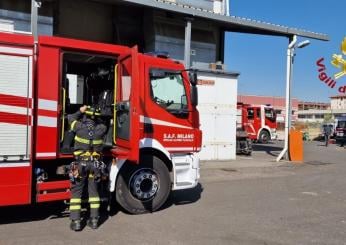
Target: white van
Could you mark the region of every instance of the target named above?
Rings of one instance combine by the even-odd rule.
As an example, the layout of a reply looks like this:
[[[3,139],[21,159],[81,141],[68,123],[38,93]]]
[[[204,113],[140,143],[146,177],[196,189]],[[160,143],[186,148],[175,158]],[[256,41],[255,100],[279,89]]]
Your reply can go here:
[[[336,120],[336,130],[335,128],[336,139],[337,141],[341,141],[341,142],[346,140],[346,116],[344,117],[338,117]]]

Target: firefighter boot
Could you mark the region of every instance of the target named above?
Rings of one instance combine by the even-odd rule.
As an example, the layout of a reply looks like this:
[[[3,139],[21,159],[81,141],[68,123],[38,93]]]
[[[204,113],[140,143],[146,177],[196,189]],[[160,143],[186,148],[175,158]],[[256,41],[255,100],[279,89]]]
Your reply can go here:
[[[98,218],[90,218],[88,222],[88,226],[93,229],[97,229],[98,227]]]
[[[74,231],[80,231],[82,230],[81,221],[82,220],[72,220],[70,225],[70,229]]]

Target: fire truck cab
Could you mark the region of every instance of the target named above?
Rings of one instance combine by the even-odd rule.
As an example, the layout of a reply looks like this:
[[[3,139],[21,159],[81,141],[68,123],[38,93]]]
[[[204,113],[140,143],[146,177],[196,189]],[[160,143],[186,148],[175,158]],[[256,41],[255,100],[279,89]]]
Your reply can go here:
[[[237,105],[238,113],[237,120],[237,124],[242,126],[242,127],[248,134],[249,138],[255,141],[262,143],[267,143],[271,140],[273,140],[277,138],[276,128],[277,129],[276,115],[275,111],[273,107],[269,105],[253,105],[238,103]]]
[[[109,166],[110,171],[109,190],[115,191],[117,202],[130,213],[141,213],[155,211],[166,201],[171,189],[176,190],[192,188],[197,185],[199,177],[199,161],[196,153],[201,149],[201,132],[199,128],[199,115],[196,108],[197,102],[196,75],[189,76],[181,63],[154,54],[148,55],[138,53],[136,48],[55,37],[41,36],[36,43],[32,36],[4,33],[0,33],[0,206],[25,204],[70,199],[70,183],[66,174],[58,171],[73,160],[73,142],[68,142],[69,128],[66,115],[76,112],[82,105],[92,105],[101,109],[102,118],[108,127],[107,135],[104,140],[104,160]]]

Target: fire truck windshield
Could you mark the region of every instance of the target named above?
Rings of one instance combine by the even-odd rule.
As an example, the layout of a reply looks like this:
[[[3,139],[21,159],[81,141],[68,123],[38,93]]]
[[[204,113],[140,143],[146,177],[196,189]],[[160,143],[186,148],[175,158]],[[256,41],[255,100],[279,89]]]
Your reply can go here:
[[[165,109],[172,114],[181,116],[187,114],[188,105],[187,104],[187,98],[183,80],[182,74],[175,71],[169,71],[161,69],[152,69],[150,72],[150,78],[151,96],[154,102]]]
[[[276,119],[276,116],[273,108],[265,108],[265,117],[270,120],[273,121],[277,120]]]
[[[337,128],[346,128],[346,121],[338,121]]]

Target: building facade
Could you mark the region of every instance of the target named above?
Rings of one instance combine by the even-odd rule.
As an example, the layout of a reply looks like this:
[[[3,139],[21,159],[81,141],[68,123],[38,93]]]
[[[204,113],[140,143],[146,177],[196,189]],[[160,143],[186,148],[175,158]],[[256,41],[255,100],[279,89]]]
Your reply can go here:
[[[299,101],[298,108],[299,111],[310,110],[326,110],[330,109],[331,106],[330,103],[318,102],[311,102]]]
[[[316,102],[310,102],[300,101],[299,104],[298,109],[299,107],[298,114],[298,121],[301,122],[318,122],[320,123],[324,121],[327,116],[327,115],[331,114],[330,107],[330,103]]]
[[[317,122],[321,123],[327,119],[332,120],[338,117],[346,116],[346,95],[338,95],[330,97],[330,103],[310,102],[299,102],[298,121],[303,122]]]
[[[331,102],[330,106],[332,110],[346,110],[346,95],[338,95],[330,97],[331,101]]]
[[[139,5],[129,4],[125,1],[107,1],[71,0],[43,1],[39,9],[38,26],[39,34],[50,35],[117,44],[128,46],[133,46],[137,45],[140,52],[166,52],[175,60],[184,61],[185,30],[187,18],[180,14],[167,12],[159,8],[149,8]],[[218,25],[207,19],[191,18],[193,22],[191,33],[190,62],[193,67],[204,69],[208,69],[210,63],[223,60],[224,30]],[[29,33],[31,29],[31,1],[25,0],[2,0],[0,4],[0,30]],[[177,7],[214,15],[226,15],[228,11],[228,5],[226,0],[166,0],[162,2],[169,6],[173,5]],[[152,0],[153,4],[158,1]]]

